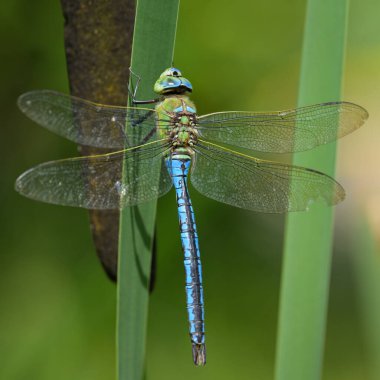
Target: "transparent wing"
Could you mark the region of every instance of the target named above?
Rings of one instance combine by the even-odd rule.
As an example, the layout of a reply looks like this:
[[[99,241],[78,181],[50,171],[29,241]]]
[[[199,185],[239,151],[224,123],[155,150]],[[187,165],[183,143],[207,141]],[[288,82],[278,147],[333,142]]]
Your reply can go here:
[[[331,102],[308,106],[296,109],[267,113],[237,112],[222,112],[210,114],[199,117],[199,132],[204,138],[218,142],[263,152],[270,152],[281,153],[303,151],[335,140],[352,132],[361,126],[368,117],[367,111],[359,105],[347,102]]]
[[[310,204],[315,201],[322,200],[329,205],[335,205],[345,198],[344,188],[330,177],[317,171],[305,168],[268,161],[264,161],[248,156],[229,151],[215,145],[202,142],[196,146],[196,156],[191,175],[192,184],[199,192],[208,197],[221,202],[238,207],[255,211],[271,213],[276,213],[307,210]]]
[[[156,126],[156,110],[145,108],[121,107],[101,105],[79,98],[48,90],[27,92],[18,98],[18,106],[28,117],[37,123],[55,133],[79,144],[101,148],[120,149],[143,144],[157,139]]]
[[[171,187],[171,179],[162,161],[167,145],[157,142],[143,149],[134,149],[96,156],[89,156],[49,162],[41,164],[23,173],[16,181],[16,190],[23,195],[33,199],[49,203],[93,209],[118,209],[127,206],[131,206],[154,199],[168,192]],[[124,163],[125,173],[122,181],[122,169]]]

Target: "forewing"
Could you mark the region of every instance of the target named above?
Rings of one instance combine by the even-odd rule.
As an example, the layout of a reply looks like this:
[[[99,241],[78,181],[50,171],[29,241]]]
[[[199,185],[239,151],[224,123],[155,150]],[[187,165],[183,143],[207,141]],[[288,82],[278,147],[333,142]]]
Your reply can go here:
[[[203,142],[197,145],[195,161],[191,175],[192,184],[198,191],[209,198],[234,206],[255,211],[271,213],[280,213],[290,211],[306,211],[311,203],[321,200],[330,205],[337,204],[345,198],[344,188],[332,178],[324,174],[314,170],[268,161],[259,160],[253,157],[237,154],[214,145]]]
[[[18,98],[18,106],[28,117],[37,123],[55,133],[79,144],[101,148],[120,149],[143,144],[157,139],[156,126],[156,110],[145,108],[121,107],[101,105],[79,98],[48,90],[27,92]]]
[[[131,206],[152,200],[166,193],[171,188],[171,180],[162,162],[167,146],[160,143],[154,143],[152,147],[148,147],[144,149],[135,149],[97,156],[82,157],[44,163],[37,166],[23,173],[16,181],[16,190],[23,195],[36,200],[55,204],[93,209],[120,209],[126,206]],[[124,173],[123,180],[121,174],[124,167]]]
[[[352,132],[361,126],[368,117],[367,111],[359,105],[347,102],[331,102],[308,106],[296,109],[267,113],[239,112],[220,112],[199,117],[199,131],[202,137],[217,142],[258,151],[280,153],[303,151],[331,142]]]

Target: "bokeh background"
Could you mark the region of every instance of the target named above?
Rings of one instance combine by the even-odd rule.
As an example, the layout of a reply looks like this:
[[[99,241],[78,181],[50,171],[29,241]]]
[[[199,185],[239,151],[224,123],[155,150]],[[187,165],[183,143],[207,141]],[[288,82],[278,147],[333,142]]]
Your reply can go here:
[[[82,380],[113,379],[115,375],[115,286],[106,278],[96,257],[90,236],[87,211],[38,203],[21,197],[12,190],[15,179],[23,171],[40,162],[78,155],[76,147],[28,121],[16,108],[16,97],[29,89],[48,88],[66,92],[68,88],[63,42],[63,21],[59,1],[39,0],[13,0],[0,3],[0,103],[1,107],[0,246],[0,378],[10,380]],[[202,197],[193,190],[192,195],[197,217],[204,269],[208,362],[205,368],[195,368],[192,364],[184,301],[184,274],[173,191],[160,200],[158,206],[158,268],[156,288],[150,300],[147,352],[147,374],[149,379],[263,379],[273,379],[284,216],[257,214],[223,205]],[[347,200],[336,208],[336,229],[323,380],[368,380],[376,378],[376,363],[380,342],[377,324],[380,271],[371,238],[376,237],[376,218],[380,211],[378,197],[380,186],[379,154],[380,94],[380,3],[372,0],[352,0],[350,9],[344,99],[360,104],[369,110],[370,120],[364,128],[340,142],[338,180],[345,186],[348,194]],[[181,3],[174,62],[193,83],[195,100],[200,114],[223,110],[270,110],[290,108],[296,106],[303,29],[306,0],[247,1],[194,0]]]

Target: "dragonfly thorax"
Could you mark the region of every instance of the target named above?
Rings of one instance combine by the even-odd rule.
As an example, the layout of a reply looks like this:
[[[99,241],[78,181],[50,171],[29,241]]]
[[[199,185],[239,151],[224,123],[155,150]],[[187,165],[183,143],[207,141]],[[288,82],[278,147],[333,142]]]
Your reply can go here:
[[[173,124],[169,136],[170,143],[173,148],[183,147],[181,148],[190,148],[196,144],[198,136],[198,132],[196,128],[196,115],[192,113],[186,113],[183,112],[174,114],[172,121]]]

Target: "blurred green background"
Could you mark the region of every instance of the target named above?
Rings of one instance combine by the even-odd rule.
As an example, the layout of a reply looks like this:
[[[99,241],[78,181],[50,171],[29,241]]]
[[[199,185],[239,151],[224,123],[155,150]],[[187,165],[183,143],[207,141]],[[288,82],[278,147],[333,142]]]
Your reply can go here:
[[[77,155],[76,147],[28,121],[16,108],[17,95],[31,89],[49,88],[67,92],[68,87],[63,42],[63,22],[59,1],[11,0],[0,4],[1,139],[0,288],[1,302],[0,325],[0,378],[10,380],[113,379],[115,375],[115,286],[106,278],[96,257],[90,236],[87,211],[33,202],[16,194],[13,189],[15,178],[23,171],[40,162]],[[259,379],[273,379],[284,216],[257,214],[233,208],[202,197],[193,190],[192,195],[198,225],[204,270],[208,363],[205,368],[194,368],[187,331],[184,289],[184,276],[174,192],[158,201],[158,268],[156,288],[150,302],[147,353],[147,374],[149,379]],[[376,129],[380,118],[380,28],[378,20],[380,3],[372,0],[352,0],[350,9],[344,99],[360,104],[369,110],[370,120],[364,128],[341,141],[338,178],[346,188],[349,197],[337,209],[335,244],[328,319],[324,373],[324,379],[366,380],[375,378],[372,365],[377,347],[368,330],[368,316],[379,312],[375,302],[371,310],[371,298],[363,287],[363,278],[368,278],[366,256],[355,242],[363,234],[355,225],[356,220],[365,225],[365,233],[376,234],[376,225],[371,216],[379,214],[379,133]],[[296,105],[304,17],[306,2],[300,0],[248,1],[192,0],[181,3],[174,64],[193,82],[195,100],[200,114],[224,110],[270,110],[291,108]],[[368,285],[371,289],[380,286],[376,279],[377,257],[372,266],[374,282]]]

